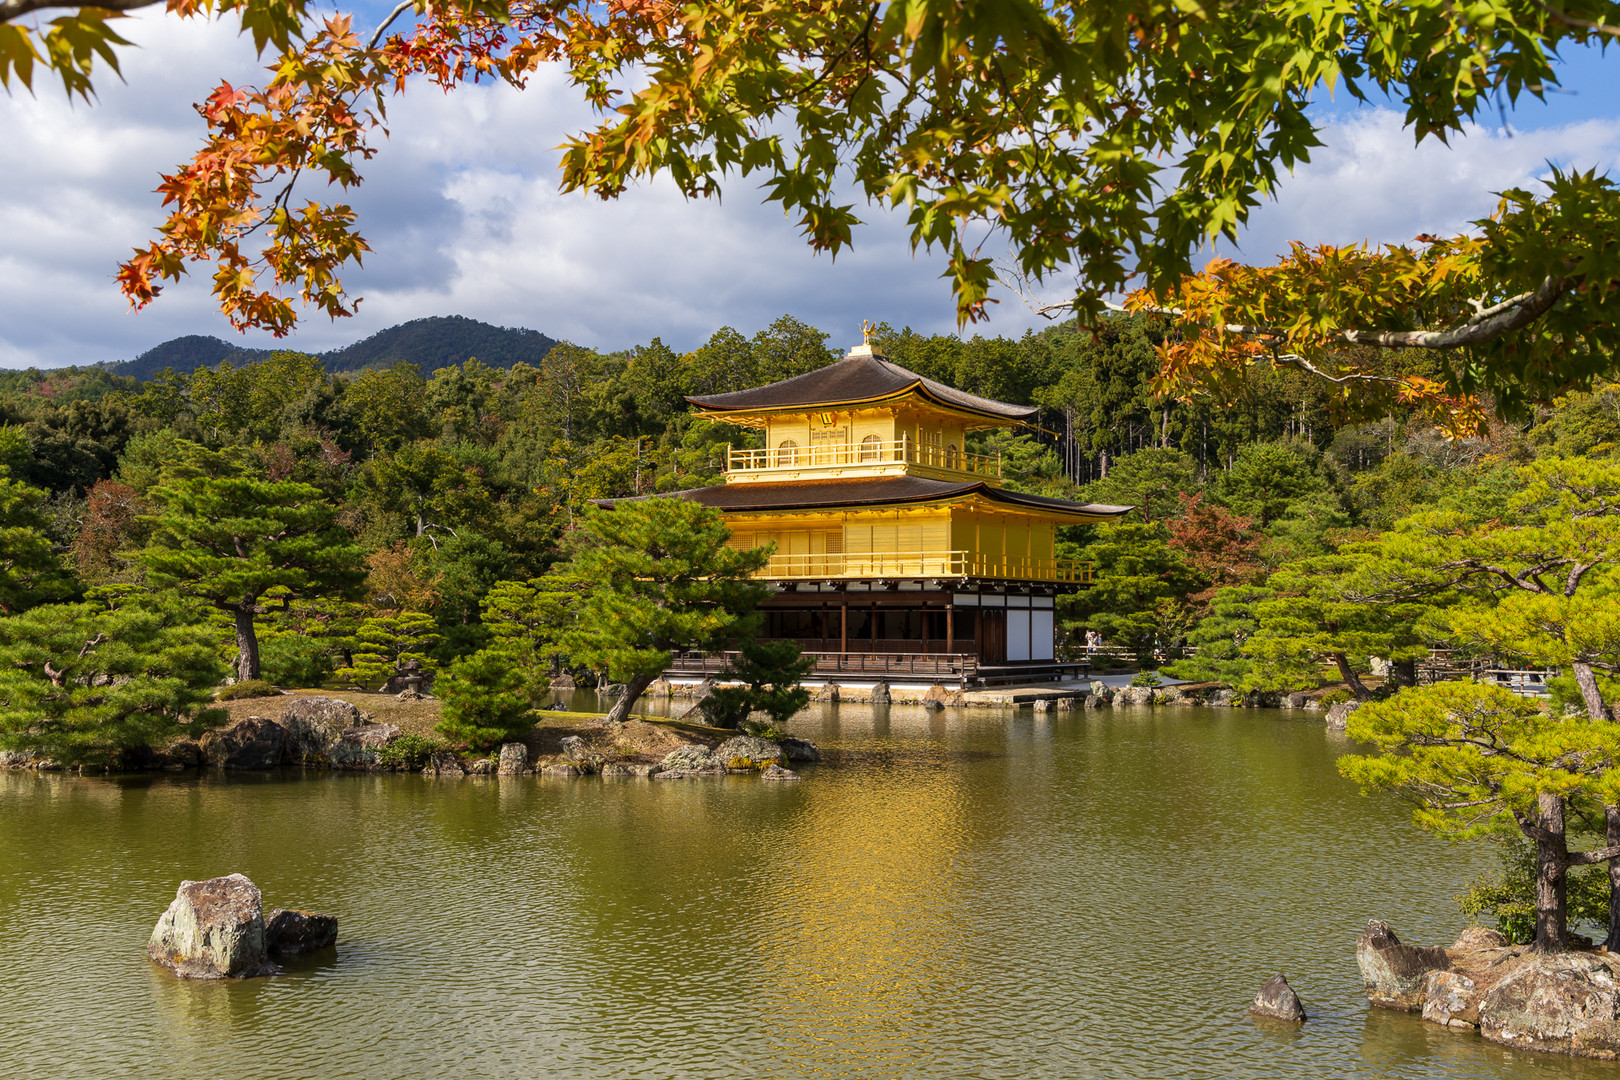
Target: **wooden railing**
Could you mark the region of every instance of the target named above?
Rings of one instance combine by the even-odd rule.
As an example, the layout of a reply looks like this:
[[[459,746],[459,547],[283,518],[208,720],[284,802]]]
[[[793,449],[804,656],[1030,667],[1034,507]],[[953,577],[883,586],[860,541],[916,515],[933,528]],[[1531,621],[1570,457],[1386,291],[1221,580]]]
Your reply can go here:
[[[755,576],[771,580],[922,577],[939,578],[975,578],[1079,584],[1092,584],[1095,570],[1091,562],[1019,556],[996,556],[959,550],[903,552],[852,552],[821,554],[775,554]]]
[[[974,655],[963,653],[842,652],[807,652],[802,654],[817,661],[812,673],[819,677],[841,674],[873,675],[910,675],[948,678],[968,682],[977,678],[978,660]],[[726,652],[692,652],[676,656],[666,670],[673,673],[716,675],[726,670],[738,653]]]
[[[1000,476],[1000,458],[972,453],[947,446],[926,445],[907,439],[861,443],[841,443],[782,448],[750,449],[728,449],[727,461],[729,472],[760,472],[793,471],[822,467],[872,465],[893,462],[915,463],[972,475],[996,478]]]

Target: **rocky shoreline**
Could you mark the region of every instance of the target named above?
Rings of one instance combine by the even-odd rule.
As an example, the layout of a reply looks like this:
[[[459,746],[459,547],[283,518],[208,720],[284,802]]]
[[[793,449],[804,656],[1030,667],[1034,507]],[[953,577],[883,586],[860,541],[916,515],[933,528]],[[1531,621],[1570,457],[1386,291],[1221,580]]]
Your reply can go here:
[[[1372,919],[1357,942],[1356,954],[1369,1002],[1377,1008],[1420,1013],[1424,1021],[1453,1030],[1478,1032],[1485,1040],[1522,1049],[1605,1060],[1620,1060],[1620,957],[1602,951],[1580,950],[1543,954],[1524,946],[1511,946],[1497,931],[1471,926],[1449,947],[1415,947],[1402,943],[1386,923]]]
[[[682,745],[639,739],[652,725],[638,719],[611,727],[603,721],[587,725],[556,753],[539,753],[532,740],[508,742],[497,753],[483,758],[440,750],[421,762],[403,766],[386,750],[407,733],[397,724],[375,722],[350,701],[333,697],[291,694],[243,702],[275,715],[246,715],[195,740],[182,739],[163,748],[129,753],[114,772],[177,771],[199,767],[252,770],[299,766],[363,772],[417,771],[436,776],[473,775],[625,776],[674,778],[752,772],[784,779],[769,768],[820,760],[818,750],[799,739],[782,740],[773,756],[755,747],[746,758],[755,764],[729,763],[739,755],[730,752],[717,761],[703,760],[700,752],[716,751],[731,733],[716,730],[709,742],[691,726]],[[1110,687],[1098,681],[1066,693],[1026,702],[966,700],[963,690],[941,686],[899,688],[880,682],[866,687],[821,686],[814,691],[815,701],[869,704],[912,704],[939,711],[948,707],[1031,708],[1038,714],[1123,706],[1277,707],[1321,712],[1323,707],[1308,694],[1241,694],[1215,684],[1187,684],[1165,687]],[[694,701],[674,723],[702,722],[700,703],[714,685],[713,680],[698,684],[653,683],[647,697]],[[62,765],[39,753],[0,751],[0,769],[57,770]],[[1355,701],[1324,710],[1328,728],[1342,728]],[[549,710],[539,710],[540,726]]]
[[[624,723],[592,722],[561,738],[558,754],[534,755],[527,743],[512,740],[488,756],[462,754],[441,745],[422,754],[419,762],[391,750],[405,735],[398,725],[374,723],[350,701],[320,696],[288,697],[275,717],[249,715],[205,734],[199,741],[181,740],[126,763],[127,771],[183,771],[189,768],[216,768],[231,771],[261,771],[279,767],[302,767],[344,772],[415,772],[434,777],[500,776],[627,777],[667,780],[734,774],[756,774],[767,780],[799,780],[787,765],[819,762],[821,753],[813,743],[792,737],[774,741],[718,730],[706,738],[686,728],[687,741],[640,719]],[[0,754],[0,767],[49,771],[62,767],[39,754]]]

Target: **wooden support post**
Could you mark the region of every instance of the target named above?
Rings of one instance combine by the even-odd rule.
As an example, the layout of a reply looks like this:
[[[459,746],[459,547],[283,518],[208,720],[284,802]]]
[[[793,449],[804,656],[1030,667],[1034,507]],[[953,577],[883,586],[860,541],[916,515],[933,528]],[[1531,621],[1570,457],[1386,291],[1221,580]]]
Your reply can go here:
[[[840,654],[848,653],[848,600],[846,594],[841,601],[841,609]]]
[[[952,601],[948,601],[945,609],[946,631],[946,654],[954,653],[954,605]]]

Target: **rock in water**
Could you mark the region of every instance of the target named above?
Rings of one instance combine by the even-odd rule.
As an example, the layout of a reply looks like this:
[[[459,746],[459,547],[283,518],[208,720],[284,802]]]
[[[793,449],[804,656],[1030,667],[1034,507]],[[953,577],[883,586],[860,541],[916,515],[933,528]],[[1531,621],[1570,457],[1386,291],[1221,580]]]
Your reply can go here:
[[[343,740],[344,731],[359,726],[362,722],[358,708],[348,701],[321,696],[295,698],[287,703],[281,714],[280,724],[284,732],[282,763],[297,765],[331,765],[333,748]]]
[[[527,766],[527,746],[522,743],[513,742],[503,744],[500,749],[497,770],[498,774],[504,776],[516,776],[524,773]]]
[[[646,778],[659,770],[659,766],[655,764],[632,762],[614,762],[603,765],[600,775],[605,778],[612,777],[631,777]]]
[[[1620,1055],[1620,988],[1615,980],[1620,963],[1613,957],[1577,953],[1526,956],[1482,998],[1478,1012],[1480,1033],[1489,1040],[1527,1049],[1609,1059]]]
[[[800,779],[799,773],[786,769],[776,764],[770,764],[761,773],[761,778],[765,780],[778,781],[796,781]]]
[[[713,756],[729,769],[760,770],[771,764],[782,765],[785,760],[784,749],[777,744],[768,740],[751,736],[736,736],[721,743],[713,752]]]
[[[439,751],[432,754],[427,765],[422,770],[423,775],[436,776],[451,776],[460,777],[465,775],[467,770],[457,755],[447,751]]]
[[[922,704],[931,710],[941,710],[945,708],[949,693],[943,685],[933,684],[928,689],[922,699]]]
[[[1369,1002],[1375,1006],[1402,1011],[1419,1011],[1423,1008],[1425,976],[1431,971],[1449,969],[1451,965],[1445,950],[1439,946],[1419,948],[1402,944],[1387,924],[1380,920],[1371,920],[1357,942],[1356,956],[1363,978]]]
[[[1360,706],[1361,702],[1357,701],[1342,702],[1329,708],[1325,717],[1325,722],[1328,729],[1333,730],[1342,730],[1346,728],[1349,716]]]
[[[607,755],[592,748],[581,736],[572,735],[561,738],[560,743],[562,751],[572,764],[576,765],[582,774],[592,774],[599,773],[607,761]]]
[[[284,748],[285,730],[274,721],[259,717],[247,717],[227,727],[208,732],[200,740],[200,751],[203,761],[207,764],[235,770],[254,770],[269,769],[280,763]]]
[[[782,739],[780,743],[783,754],[789,762],[801,763],[806,762],[819,762],[821,758],[818,748],[810,741],[790,737]]]
[[[1253,1015],[1290,1022],[1301,1023],[1307,1019],[1302,1003],[1283,975],[1279,973],[1265,982],[1257,993],[1248,1011]]]
[[[267,957],[266,932],[260,890],[241,873],[195,882],[183,880],[172,903],[156,925],[148,945],[148,954],[156,961],[170,967],[181,977],[207,979],[272,974],[277,970]]]
[[[660,768],[663,773],[693,774],[697,773],[710,774],[724,771],[724,765],[708,748],[698,744],[686,744],[669,752],[660,763]]]
[[[337,917],[309,911],[277,908],[265,919],[265,935],[267,951],[272,955],[293,956],[334,946],[337,934]]]
[[[888,682],[880,680],[873,685],[869,694],[869,700],[871,704],[889,704],[892,700],[892,694]]]

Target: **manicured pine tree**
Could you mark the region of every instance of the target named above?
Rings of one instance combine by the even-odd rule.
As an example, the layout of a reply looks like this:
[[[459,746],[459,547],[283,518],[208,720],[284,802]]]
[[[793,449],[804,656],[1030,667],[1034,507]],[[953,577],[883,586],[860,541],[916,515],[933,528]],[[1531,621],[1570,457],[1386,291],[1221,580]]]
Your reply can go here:
[[[200,612],[170,598],[156,601],[106,600],[41,606],[0,620],[0,748],[40,752],[65,764],[112,766],[125,755],[182,736],[196,737],[225,719],[224,711],[209,708],[214,688],[227,670],[214,652]]]
[[[356,589],[364,578],[363,553],[336,522],[337,511],[315,487],[295,482],[259,480],[227,465],[216,475],[171,476],[152,491],[151,497],[162,509],[155,517],[151,544],[137,555],[152,590],[168,590],[204,601],[233,618],[238,650],[236,670],[238,679],[259,679],[261,670],[255,619],[275,606],[283,607],[307,598],[340,596]],[[192,455],[205,460],[217,456],[192,446]]]
[[[354,662],[333,672],[337,678],[352,680],[365,689],[380,688],[407,662],[415,661],[424,675],[433,669],[429,651],[442,639],[436,620],[431,615],[415,612],[401,612],[366,619],[361,623],[349,645]]]
[[[678,497],[621,501],[611,509],[593,508],[570,539],[571,555],[558,569],[558,576],[581,596],[574,620],[559,637],[573,661],[601,671],[626,687],[609,713],[609,720],[624,721],[642,692],[670,663],[675,649],[717,650],[752,632],[756,623],[753,613],[767,589],[750,576],[768,560],[767,549],[739,550],[728,546],[729,532],[719,511]]]
[[[473,749],[488,750],[505,741],[519,738],[533,726],[532,704],[524,676],[507,655],[495,650],[482,650],[452,664],[435,682],[435,692],[442,702],[442,718],[435,730],[451,739],[463,742]]]

